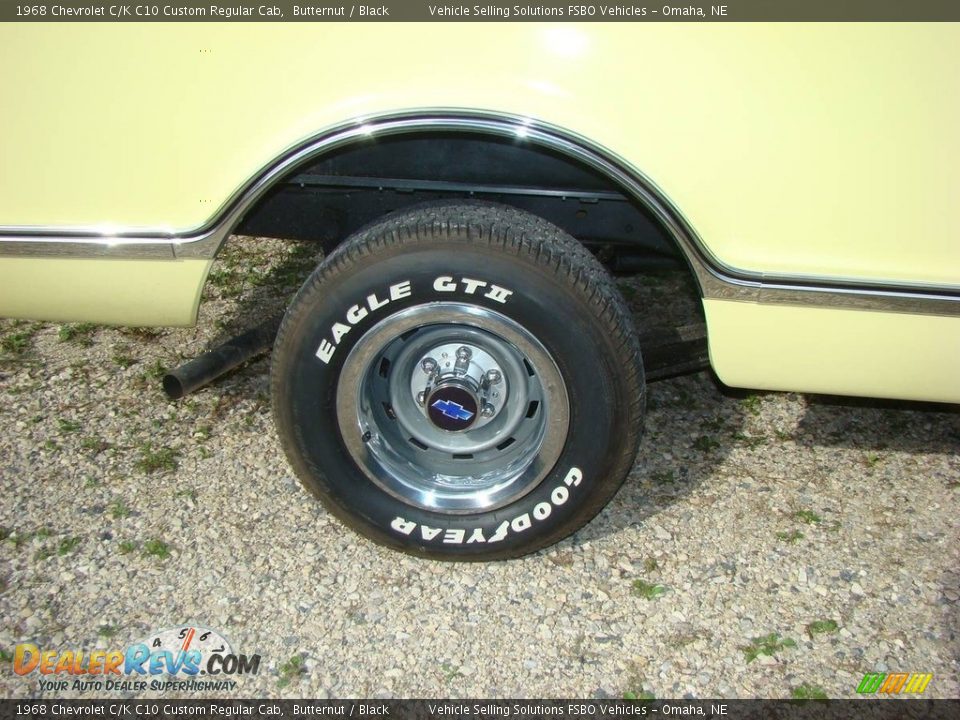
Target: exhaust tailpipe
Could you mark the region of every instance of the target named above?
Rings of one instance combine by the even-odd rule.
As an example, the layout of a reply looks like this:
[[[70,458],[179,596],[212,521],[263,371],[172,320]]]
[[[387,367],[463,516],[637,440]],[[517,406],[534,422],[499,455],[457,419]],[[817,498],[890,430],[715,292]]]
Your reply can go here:
[[[270,349],[278,331],[283,315],[278,315],[171,371],[162,378],[164,392],[172,399],[179,399],[206,385],[255,356]]]

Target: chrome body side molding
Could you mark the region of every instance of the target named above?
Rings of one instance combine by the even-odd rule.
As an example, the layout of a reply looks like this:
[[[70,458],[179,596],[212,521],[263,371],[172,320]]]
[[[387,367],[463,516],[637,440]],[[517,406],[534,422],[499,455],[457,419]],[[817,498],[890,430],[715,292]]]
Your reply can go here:
[[[0,227],[0,256],[157,259],[196,258],[213,259],[229,233],[267,191],[290,174],[331,151],[356,143],[387,136],[433,132],[456,132],[507,138],[552,150],[587,166],[613,182],[625,195],[643,206],[666,227],[694,272],[703,297],[748,302],[952,316],[960,316],[960,288],[913,284],[864,282],[860,280],[795,276],[769,276],[727,266],[711,253],[679,211],[650,179],[621,159],[580,136],[557,127],[518,116],[459,110],[437,110],[393,114],[354,121],[323,133],[285,152],[233,195],[203,227],[178,233],[154,229],[120,229],[102,232],[89,228]]]

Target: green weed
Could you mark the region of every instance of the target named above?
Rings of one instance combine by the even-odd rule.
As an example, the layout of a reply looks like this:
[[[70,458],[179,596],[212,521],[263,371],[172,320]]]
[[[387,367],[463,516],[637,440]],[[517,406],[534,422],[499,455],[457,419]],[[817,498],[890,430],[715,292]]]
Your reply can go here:
[[[113,519],[123,519],[129,517],[133,511],[121,500],[118,500],[110,505],[110,514]]]
[[[792,689],[791,697],[796,700],[825,700],[829,698],[821,687],[813,685],[803,684]]]
[[[794,513],[794,518],[808,524],[815,524],[821,522],[822,518],[818,514],[811,510],[803,509],[805,510],[800,510]]]
[[[61,540],[57,547],[57,555],[64,556],[72,552],[81,542],[81,538],[77,537],[68,537]]]
[[[94,333],[98,330],[98,325],[91,323],[80,323],[72,325],[61,325],[58,331],[58,340],[61,342],[69,342],[78,344],[84,347],[92,346]]]
[[[146,443],[140,446],[140,457],[134,465],[141,472],[149,474],[164,471],[173,471],[177,469],[179,452],[169,447],[156,448],[150,443]]]
[[[74,421],[62,418],[57,419],[58,430],[62,433],[71,433],[76,432],[81,429],[82,425],[79,421]]]
[[[749,395],[741,401],[741,405],[746,411],[752,415],[757,416],[760,414],[762,400],[761,396],[754,394]]]
[[[793,531],[785,532],[781,531],[776,533],[777,538],[788,543],[792,544],[797,542],[806,536],[798,530],[791,530]]]
[[[702,435],[694,442],[693,447],[698,450],[704,452],[709,452],[720,447],[720,442],[710,436]]]
[[[741,648],[745,656],[746,662],[749,663],[761,656],[771,656],[785,649],[796,647],[796,641],[789,637],[785,638],[781,637],[778,633],[770,633],[769,635],[752,638],[751,643]]]
[[[144,554],[155,557],[161,560],[167,560],[171,555],[171,547],[164,541],[157,539],[149,539],[144,544]]]
[[[831,619],[814,621],[807,625],[807,631],[811,638],[820,634],[828,634],[837,632],[838,628],[838,623]]]
[[[278,669],[279,676],[278,683],[278,687],[283,688],[287,686],[296,678],[306,673],[305,661],[302,656],[296,655],[284,662]]]
[[[665,593],[666,589],[663,585],[657,584],[649,583],[641,579],[635,579],[632,585],[631,593],[635,596],[648,600],[653,600],[659,597]]]

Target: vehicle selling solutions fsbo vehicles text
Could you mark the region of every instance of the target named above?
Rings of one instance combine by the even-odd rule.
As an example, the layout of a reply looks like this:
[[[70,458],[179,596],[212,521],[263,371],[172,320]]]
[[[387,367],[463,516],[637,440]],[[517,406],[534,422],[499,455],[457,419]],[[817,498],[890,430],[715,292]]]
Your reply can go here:
[[[543,17],[581,19],[594,17],[611,19],[616,18],[624,19],[650,17],[708,17],[707,8],[699,6],[676,6],[666,5],[654,8],[632,5],[610,5],[572,4],[565,7],[549,7],[534,5],[516,5],[510,6],[488,5],[428,5],[428,11],[431,17],[444,18],[460,18],[467,17],[508,19],[512,17]],[[728,5],[709,5],[709,16],[724,17],[728,14]]]

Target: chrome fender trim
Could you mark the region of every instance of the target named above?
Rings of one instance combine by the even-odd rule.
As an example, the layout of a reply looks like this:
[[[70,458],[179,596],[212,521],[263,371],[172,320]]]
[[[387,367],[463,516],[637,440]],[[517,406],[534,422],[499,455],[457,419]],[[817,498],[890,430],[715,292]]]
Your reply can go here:
[[[142,259],[213,258],[230,232],[268,189],[298,168],[326,153],[359,142],[386,136],[430,132],[463,132],[519,140],[560,153],[599,172],[654,215],[662,223],[677,244],[697,278],[702,297],[750,302],[954,316],[960,316],[960,286],[867,282],[855,279],[802,276],[771,276],[728,266],[712,254],[677,208],[650,178],[612,153],[581,136],[552,125],[521,116],[475,111],[441,109],[398,113],[357,119],[326,131],[287,150],[232,195],[204,226],[179,233],[155,228],[130,228],[0,227],[0,256],[41,257],[138,258]]]

